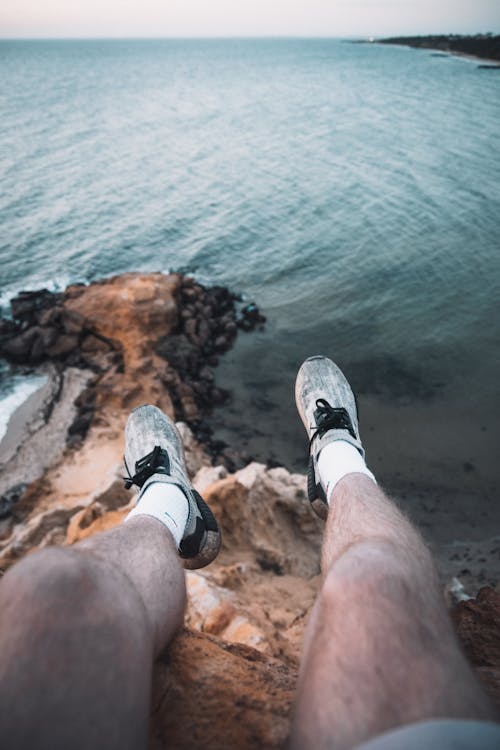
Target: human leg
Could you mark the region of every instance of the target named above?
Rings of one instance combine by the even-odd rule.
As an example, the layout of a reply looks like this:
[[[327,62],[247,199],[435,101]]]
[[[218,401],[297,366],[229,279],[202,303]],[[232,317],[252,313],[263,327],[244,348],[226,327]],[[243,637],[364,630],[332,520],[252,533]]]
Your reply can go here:
[[[129,426],[141,416],[142,436],[133,429],[127,440],[129,466],[136,468],[135,480],[142,489],[138,506],[127,522],[110,531],[95,536],[69,549],[50,549],[29,555],[6,574],[0,585],[0,734],[3,746],[19,750],[71,748],[140,748],[146,746],[153,658],[169,640],[183,619],[185,592],[183,567],[172,532],[162,521],[162,513],[171,519],[169,497],[182,488],[190,508],[179,536],[185,566],[197,567],[210,561],[219,548],[215,521],[206,506],[199,505],[185,476],[182,449],[174,427],[152,406],[149,412],[135,412]],[[149,485],[156,489],[164,487],[166,502],[163,510],[148,501]],[[210,520],[209,536],[204,519]],[[155,444],[163,450],[153,452]]]
[[[291,747],[298,750],[312,747],[334,749],[351,748],[388,729],[424,719],[457,717],[491,719],[494,713],[459,648],[446,612],[435,568],[430,554],[419,534],[370,477],[359,473],[349,473],[337,481],[331,494],[322,552],[323,585],[311,615],[306,633],[291,736]],[[316,448],[321,449],[321,441],[345,438],[345,415],[336,414],[344,419],[344,426],[334,427],[317,435]],[[346,408],[352,414],[350,443],[360,446],[356,415],[352,415],[354,399]],[[314,431],[317,427],[309,412],[304,422]],[[332,369],[332,376],[341,377]]]
[[[54,750],[72,748],[140,748],[146,746],[153,656],[181,624],[185,597],[184,576],[175,546],[167,530],[156,521],[144,517],[99,535],[90,542],[67,549],[49,549],[27,556],[6,574],[0,585],[0,731],[3,746],[15,750]]]

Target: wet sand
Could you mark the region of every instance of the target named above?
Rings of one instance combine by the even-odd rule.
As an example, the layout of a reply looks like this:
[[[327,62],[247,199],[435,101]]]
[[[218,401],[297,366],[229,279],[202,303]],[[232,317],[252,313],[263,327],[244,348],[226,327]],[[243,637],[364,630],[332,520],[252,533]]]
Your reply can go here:
[[[46,412],[50,408],[59,384],[53,373],[47,373],[45,382],[14,410],[9,420],[5,434],[0,442],[0,466],[10,459],[15,453],[20,444],[24,441],[44,423],[44,416]]]
[[[67,431],[76,413],[75,400],[87,383],[90,372],[69,367],[62,376],[51,368],[46,368],[47,382],[39,389],[30,395],[11,416],[6,433],[0,444],[0,495],[18,485],[26,485],[41,476],[48,467],[59,460],[65,448]]]

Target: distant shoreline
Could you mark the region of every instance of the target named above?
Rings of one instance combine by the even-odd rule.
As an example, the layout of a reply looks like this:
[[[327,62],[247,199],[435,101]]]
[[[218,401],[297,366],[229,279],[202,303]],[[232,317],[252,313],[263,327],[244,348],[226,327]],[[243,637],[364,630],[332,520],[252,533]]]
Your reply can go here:
[[[445,35],[435,35],[404,37],[394,37],[374,40],[375,43],[406,46],[416,48],[433,50],[475,58],[481,60],[490,61],[496,65],[500,65],[500,35],[481,34],[473,36]]]

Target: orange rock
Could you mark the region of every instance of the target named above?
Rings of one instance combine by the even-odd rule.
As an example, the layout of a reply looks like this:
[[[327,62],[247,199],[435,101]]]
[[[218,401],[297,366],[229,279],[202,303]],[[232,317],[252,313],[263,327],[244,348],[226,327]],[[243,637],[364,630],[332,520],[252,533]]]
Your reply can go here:
[[[497,705],[500,706],[500,593],[489,587],[484,587],[479,592],[477,598],[457,603],[451,613],[458,635],[469,661],[475,668],[478,676],[486,690]]]
[[[68,526],[66,537],[66,544],[70,545],[75,543],[96,533],[110,529],[122,522],[131,509],[127,506],[118,510],[103,512],[99,506],[91,505],[73,516]]]
[[[247,646],[226,643],[207,635],[184,629],[156,663],[154,675],[152,720],[150,750],[169,748],[173,750],[237,750],[268,750],[284,747],[289,729],[289,717],[297,676],[296,670]]]
[[[151,355],[149,348],[150,342],[170,333],[177,323],[177,307],[174,296],[179,286],[179,276],[156,273],[150,274],[128,273],[85,286],[72,286],[66,291],[65,308],[77,313],[85,320],[85,324],[100,335],[119,343],[123,348],[126,360],[137,361]]]
[[[178,310],[175,298],[180,282],[178,275],[128,273],[85,286],[77,285],[67,288],[63,305],[66,311],[83,319],[85,327],[93,332],[84,342],[83,351],[91,353],[95,362],[106,370],[99,383],[96,411],[100,413],[110,406],[122,409],[130,409],[144,402],[154,403],[173,416],[172,402],[160,378],[167,368],[165,361],[154,353],[153,346],[158,339],[171,333],[177,323]],[[105,347],[97,345],[101,337],[112,344],[123,359],[123,367],[105,365]]]

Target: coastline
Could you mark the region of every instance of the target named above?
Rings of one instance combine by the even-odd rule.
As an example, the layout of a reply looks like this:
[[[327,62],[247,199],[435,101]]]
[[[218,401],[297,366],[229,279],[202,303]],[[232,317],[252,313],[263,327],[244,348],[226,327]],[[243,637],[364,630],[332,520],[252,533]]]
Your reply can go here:
[[[485,63],[485,67],[500,68],[500,35],[494,36],[483,35],[473,36],[439,35],[425,35],[413,37],[393,37],[374,40],[370,43],[401,46],[440,52],[447,55],[460,57]]]
[[[179,274],[128,274],[87,285],[74,285],[57,294],[46,291],[21,293],[12,300],[12,318],[0,319],[0,353],[11,364],[45,376],[47,382],[28,397],[12,414],[0,446],[0,517],[5,519],[1,531],[8,536],[29,517],[33,508],[47,508],[55,501],[69,507],[78,495],[93,494],[92,481],[99,487],[101,470],[106,483],[110,474],[120,474],[123,430],[129,411],[143,402],[155,403],[177,421],[186,421],[215,462],[232,470],[246,464],[246,459],[212,438],[207,416],[213,405],[222,403],[227,395],[215,385],[214,371],[220,356],[231,347],[239,331],[250,331],[265,322],[256,305],[240,305],[234,295],[223,287],[206,288]]]

